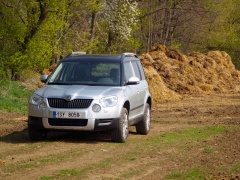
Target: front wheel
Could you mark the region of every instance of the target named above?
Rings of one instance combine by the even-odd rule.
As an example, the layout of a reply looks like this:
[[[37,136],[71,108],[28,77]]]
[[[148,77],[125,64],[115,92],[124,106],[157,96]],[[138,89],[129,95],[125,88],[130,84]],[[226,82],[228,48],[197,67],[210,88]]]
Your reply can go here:
[[[45,139],[47,135],[47,131],[46,130],[42,130],[35,127],[29,124],[28,125],[28,134],[31,140],[36,141]]]
[[[118,127],[116,129],[112,130],[111,135],[111,137],[112,141],[117,142],[121,142],[121,143],[125,142],[128,136],[129,131],[128,116],[128,112],[126,108],[123,108],[121,114],[121,115],[118,122]]]
[[[146,134],[148,134],[150,130],[151,120],[151,114],[150,105],[147,103],[145,107],[144,113],[143,120],[139,122],[136,126],[136,130],[138,134],[148,135]]]

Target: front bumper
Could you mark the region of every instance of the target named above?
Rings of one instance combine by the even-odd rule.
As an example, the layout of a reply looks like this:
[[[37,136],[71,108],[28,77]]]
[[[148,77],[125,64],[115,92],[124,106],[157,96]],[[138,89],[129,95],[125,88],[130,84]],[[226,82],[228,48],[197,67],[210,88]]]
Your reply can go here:
[[[117,127],[118,121],[121,114],[121,109],[120,104],[113,107],[109,107],[103,108],[102,106],[100,112],[93,112],[92,108],[94,104],[97,104],[98,100],[93,100],[92,104],[87,108],[72,109],[70,108],[54,108],[50,107],[48,103],[46,98],[42,99],[47,105],[45,110],[40,110],[38,106],[29,103],[28,110],[29,121],[29,125],[37,126],[42,129],[57,130],[68,130],[99,131],[113,129]]]
[[[73,119],[53,118],[43,118],[39,117],[29,116],[28,119],[29,126],[30,125],[40,129],[55,130],[67,130],[86,131],[101,131],[115,129],[117,126],[119,119],[119,118],[98,119]]]

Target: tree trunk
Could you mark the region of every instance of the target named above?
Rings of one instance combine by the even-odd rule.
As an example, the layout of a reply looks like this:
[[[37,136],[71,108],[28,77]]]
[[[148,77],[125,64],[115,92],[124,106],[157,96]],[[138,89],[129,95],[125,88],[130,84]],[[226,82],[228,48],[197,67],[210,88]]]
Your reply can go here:
[[[94,11],[95,12],[92,12],[91,22],[90,33],[90,44],[92,45],[94,41],[95,37],[95,32],[96,18],[96,14],[98,14]],[[89,54],[92,54],[93,52],[93,48],[91,48],[89,52]]]
[[[14,81],[20,80],[20,75],[13,69],[11,69],[11,80]]]
[[[22,45],[22,51],[23,53],[26,49],[27,45],[28,44],[30,39],[37,33],[39,27],[44,21],[46,17],[47,12],[46,11],[46,3],[45,1],[37,0],[39,4],[40,13],[38,19],[37,26],[33,27],[30,31],[29,35],[25,36],[24,41]],[[37,12],[33,9],[32,8],[32,12],[36,14]]]
[[[110,54],[112,53],[112,40],[113,40],[112,36],[112,32],[110,31],[109,30],[108,37],[108,42],[106,48],[106,52]]]

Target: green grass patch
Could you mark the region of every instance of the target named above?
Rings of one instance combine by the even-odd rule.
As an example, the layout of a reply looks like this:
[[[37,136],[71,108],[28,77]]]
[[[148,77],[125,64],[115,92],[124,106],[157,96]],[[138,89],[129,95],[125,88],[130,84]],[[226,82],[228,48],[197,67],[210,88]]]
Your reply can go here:
[[[108,158],[100,162],[95,164],[91,164],[82,169],[77,171],[78,170],[60,170],[58,174],[53,176],[45,176],[41,177],[41,180],[59,179],[62,178],[64,179],[64,177],[75,177],[82,178],[86,177],[87,173],[100,169],[106,169],[110,167],[115,161],[117,159],[113,158]]]
[[[213,147],[211,146],[206,146],[203,151],[203,154],[209,154],[213,152]]]
[[[228,169],[229,174],[239,174],[240,172],[240,163],[236,163],[238,164],[234,164],[230,167]]]
[[[53,164],[64,161],[65,160],[74,158],[78,157],[83,154],[88,152],[88,150],[82,149],[81,150],[77,149],[72,149],[74,150],[69,150],[69,152],[65,152],[62,154],[52,154],[42,157],[35,159],[32,161],[24,161],[12,164],[6,165],[8,166],[3,167],[4,172],[8,172],[9,173],[17,171],[20,171],[24,169],[35,168],[39,168],[45,165]],[[29,151],[39,150],[39,148],[52,144],[52,143],[45,142],[41,142],[34,145],[30,145],[32,146],[28,147],[28,151],[31,150]],[[27,152],[25,151],[24,151],[25,153]]]
[[[144,170],[143,169],[139,169],[133,170],[132,168],[132,170],[121,175],[122,179],[128,179],[136,177],[140,177],[140,176]]]
[[[80,174],[80,172],[74,169],[71,169],[67,170],[60,170],[59,174],[56,176],[44,176],[39,179],[43,180],[47,180],[56,179],[63,178],[63,179],[67,177],[70,178],[73,176],[76,176]]]
[[[21,114],[26,114],[27,110],[28,99],[30,96],[32,92],[28,90],[25,86],[21,85],[20,82],[14,81],[0,81],[0,99],[1,97],[0,106],[0,110],[6,110],[10,112],[13,112]]]
[[[40,143],[35,143],[29,146],[28,149],[31,151],[33,151],[43,147],[49,146],[53,144],[55,142],[38,142]]]
[[[79,173],[79,172],[73,169],[69,170],[61,170],[60,172],[60,176],[67,177],[65,176],[78,175]]]
[[[194,179],[200,180],[204,180],[206,175],[206,173],[205,172],[198,169],[194,169],[196,170],[191,170],[186,172],[180,173],[172,173],[166,176],[165,178],[168,179],[175,179],[179,180],[183,179],[188,180],[196,180]]]
[[[195,128],[187,129],[182,131],[165,134],[158,136],[153,137],[147,141],[145,141],[145,145],[155,144],[155,145],[159,144],[160,145],[169,144],[169,145],[186,141],[195,141],[205,139],[211,136],[217,135],[220,134],[224,134],[227,130],[225,126],[208,126],[210,127],[199,128]]]

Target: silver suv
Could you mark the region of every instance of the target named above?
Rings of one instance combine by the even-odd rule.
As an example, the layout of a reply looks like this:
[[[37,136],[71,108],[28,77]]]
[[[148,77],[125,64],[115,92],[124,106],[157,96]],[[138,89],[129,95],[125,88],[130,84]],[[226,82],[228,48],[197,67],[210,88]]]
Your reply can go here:
[[[128,136],[129,130],[129,126],[136,126],[137,133],[147,135],[150,129],[151,111],[151,96],[148,89],[148,84],[145,78],[144,72],[140,61],[136,55],[132,53],[124,53],[121,55],[88,55],[79,53],[73,53],[61,61],[50,76],[44,75],[41,76],[41,81],[45,83],[45,86],[34,92],[29,100],[28,113],[28,131],[29,137],[33,140],[40,140],[46,137],[48,131],[109,131],[111,135],[111,139],[116,142],[125,142]]]

